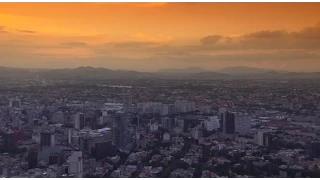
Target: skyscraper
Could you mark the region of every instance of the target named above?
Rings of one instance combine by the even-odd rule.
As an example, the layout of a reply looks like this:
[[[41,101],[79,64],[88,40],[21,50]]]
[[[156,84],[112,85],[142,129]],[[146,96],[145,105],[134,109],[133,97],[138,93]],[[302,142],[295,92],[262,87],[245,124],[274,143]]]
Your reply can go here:
[[[235,134],[235,114],[228,111],[225,111],[221,113],[221,121],[220,125],[221,125],[220,127],[222,132],[226,134]]]
[[[127,128],[128,124],[128,115],[123,113],[117,113],[113,116],[112,121],[112,144],[117,146],[118,147],[124,147],[128,145],[129,143],[129,137]]]
[[[82,129],[86,126],[85,117],[83,113],[79,113],[79,111],[76,115],[75,113],[75,119],[74,126],[75,124],[75,129],[79,129],[78,130]]]
[[[70,174],[74,174],[76,178],[82,178],[83,176],[83,155],[82,151],[74,151],[76,152],[72,152],[71,156],[69,157],[68,166],[68,173]]]
[[[130,93],[126,92],[125,88],[124,90],[123,88],[123,94],[122,92],[123,98],[123,109],[124,113],[128,113],[132,112],[132,97]]]
[[[171,119],[167,117],[161,119],[161,123],[162,127],[166,129],[171,130],[172,126],[172,119]]]
[[[0,134],[2,141],[1,145],[5,152],[7,152],[11,150],[11,148],[13,148],[15,144],[15,141],[14,132],[10,130],[10,131],[5,132]]]
[[[235,116],[235,132],[241,134],[247,134],[251,132],[251,117],[249,115],[237,114]]]

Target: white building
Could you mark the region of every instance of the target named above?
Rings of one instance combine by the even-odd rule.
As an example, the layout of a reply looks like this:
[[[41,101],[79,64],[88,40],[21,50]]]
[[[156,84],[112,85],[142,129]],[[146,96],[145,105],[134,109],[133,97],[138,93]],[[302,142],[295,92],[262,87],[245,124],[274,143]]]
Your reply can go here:
[[[261,146],[265,145],[264,144],[264,132],[262,131],[258,131],[256,135],[255,136],[255,140],[256,144],[260,145]]]
[[[163,140],[165,141],[169,141],[170,139],[170,134],[168,133],[164,133],[163,136]]]
[[[193,102],[189,102],[185,100],[176,100],[175,103],[175,109],[177,113],[186,113],[195,111],[195,103]]]
[[[197,127],[195,127],[194,129],[193,127],[192,136],[194,139],[199,139],[199,131]]]
[[[204,122],[204,127],[207,131],[211,131],[216,130],[220,128],[220,125],[219,120],[217,116],[214,116],[210,117],[206,120]]]
[[[68,128],[68,143],[71,144],[72,144],[73,128],[72,130],[72,128]]]
[[[219,108],[219,114],[221,114],[227,111],[227,108]]]
[[[150,125],[150,130],[151,132],[158,131],[158,124],[157,123],[153,123],[151,124]]]
[[[101,125],[103,125],[109,122],[111,122],[111,117],[109,117],[107,111],[103,111],[102,114],[102,115],[99,119],[99,120],[98,124]]]
[[[142,112],[145,113],[159,113],[163,116],[167,115],[169,110],[169,106],[167,105],[165,105],[159,102],[140,102],[142,103],[137,103],[137,108],[142,109]]]
[[[82,178],[83,176],[83,158],[82,151],[74,151],[69,158],[68,165],[68,171],[69,175],[72,174],[74,174],[76,178]]]
[[[74,125],[75,129],[78,129],[79,130],[84,128],[85,126],[85,118],[83,113],[79,113],[79,112],[75,114],[75,120]]]
[[[52,118],[54,122],[63,123],[64,119],[64,115],[63,115],[62,111],[57,111],[59,112],[54,113],[53,118]]]
[[[169,114],[169,105],[165,104],[162,104],[161,109],[161,113],[160,111],[161,116],[165,116]]]
[[[235,117],[235,132],[241,134],[247,134],[251,132],[251,117],[248,115],[236,114]]]

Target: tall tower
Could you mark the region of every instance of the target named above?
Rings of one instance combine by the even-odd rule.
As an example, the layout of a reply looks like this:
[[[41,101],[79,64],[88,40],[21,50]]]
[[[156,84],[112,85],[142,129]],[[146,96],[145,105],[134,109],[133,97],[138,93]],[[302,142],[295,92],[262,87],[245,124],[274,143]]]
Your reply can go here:
[[[221,113],[221,120],[220,127],[222,132],[228,134],[235,134],[235,114],[228,111],[223,111],[225,112]]]
[[[127,114],[121,113],[116,113],[112,119],[112,143],[118,147],[124,147],[129,144],[128,139],[128,132],[127,128],[128,124],[128,118]]]
[[[123,89],[123,95],[122,93],[123,97],[123,109],[124,113],[128,113],[132,112],[132,98],[131,94],[126,91],[126,89]]]
[[[161,119],[161,124],[163,128],[170,130],[172,129],[172,119],[171,119],[167,117]]]
[[[82,151],[74,151],[69,158],[68,165],[68,173],[70,174],[74,174],[76,178],[82,178],[83,176],[83,155]]]
[[[82,129],[86,126],[85,117],[83,113],[78,113],[76,114],[75,115],[75,121],[74,123],[75,129],[79,129],[78,130]]]

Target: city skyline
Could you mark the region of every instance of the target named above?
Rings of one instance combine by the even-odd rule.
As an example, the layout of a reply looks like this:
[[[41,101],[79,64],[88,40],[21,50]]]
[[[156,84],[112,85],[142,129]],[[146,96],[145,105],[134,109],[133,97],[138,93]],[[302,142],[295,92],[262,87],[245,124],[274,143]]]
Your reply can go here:
[[[319,3],[2,3],[0,7],[0,54],[0,66],[32,68],[75,68],[81,66],[103,67],[110,69],[118,69],[142,71],[153,71],[166,68],[173,68],[198,67],[215,70],[227,67],[242,66],[289,71],[318,71],[320,42],[320,7]]]

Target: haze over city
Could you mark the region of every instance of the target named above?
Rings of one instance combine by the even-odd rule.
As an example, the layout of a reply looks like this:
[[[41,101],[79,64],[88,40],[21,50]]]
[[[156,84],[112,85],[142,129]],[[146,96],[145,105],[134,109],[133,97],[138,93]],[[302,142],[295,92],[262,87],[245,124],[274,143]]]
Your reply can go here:
[[[81,66],[87,66],[142,71],[154,71],[159,69],[172,68],[201,67],[210,70],[215,70],[227,67],[242,66],[288,71],[319,71],[320,27],[320,3],[315,3],[2,3],[0,7],[0,66],[27,68],[75,68]]]
[[[0,178],[320,178],[320,3],[0,3]]]

